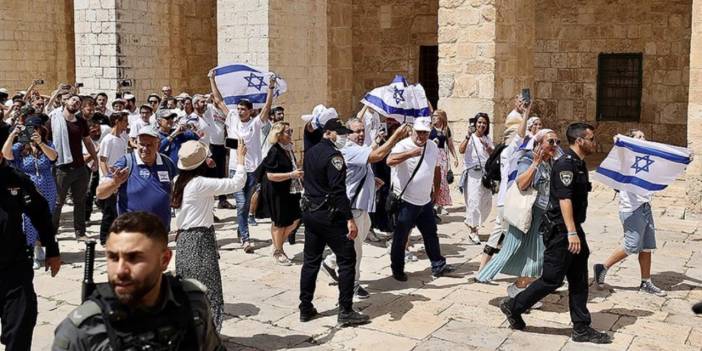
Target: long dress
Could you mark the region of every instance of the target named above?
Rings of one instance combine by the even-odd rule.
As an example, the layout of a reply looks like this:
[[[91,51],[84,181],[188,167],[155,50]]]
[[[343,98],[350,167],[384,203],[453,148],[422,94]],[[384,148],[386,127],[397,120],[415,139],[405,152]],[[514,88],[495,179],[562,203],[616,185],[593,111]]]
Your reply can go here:
[[[532,207],[532,219],[530,227],[526,234],[515,227],[510,225],[508,229],[501,249],[478,274],[477,280],[483,282],[491,281],[499,273],[520,277],[537,277],[541,275],[543,267],[543,255],[545,248],[539,228],[548,203],[550,180],[550,164],[542,163],[538,167],[531,186],[538,191],[537,199]],[[518,163],[518,173],[520,174],[526,171],[532,163],[533,152],[529,151],[521,157]],[[517,186],[516,182],[510,186]]]
[[[25,145],[20,143],[14,143],[12,150],[14,159],[12,163],[14,167],[29,176],[37,187],[39,192],[48,201],[50,212],[53,214],[56,205],[57,193],[56,182],[52,172],[53,163],[45,154],[40,152],[37,158],[33,154],[22,155],[22,151]],[[28,245],[33,246],[38,239],[38,233],[32,224],[28,216],[23,214],[23,229],[26,235]],[[49,147],[53,148],[52,143],[46,143]]]
[[[447,174],[450,168],[449,159],[448,140],[451,136],[450,128],[446,134],[441,130],[433,128],[429,136],[429,139],[435,142],[439,148],[439,160],[441,171],[441,180],[440,189],[436,201],[436,205],[441,206],[452,206],[452,201],[450,193],[450,187],[447,180]]]
[[[296,169],[294,154],[284,149],[281,145],[277,143],[270,148],[266,157],[262,162],[260,172],[262,206],[259,206],[260,210],[268,214],[276,227],[286,227],[291,225],[297,220],[301,218],[301,212],[299,206],[302,188],[299,180],[287,180],[280,182],[275,182],[268,180],[266,173],[286,173],[291,172]]]
[[[482,225],[490,214],[492,203],[492,195],[491,191],[482,185],[482,177],[484,173],[485,164],[489,156],[486,150],[484,149],[480,140],[484,143],[492,147],[493,143],[489,136],[482,136],[479,141],[475,133],[470,137],[464,158],[464,166],[467,171],[464,187],[464,197],[466,205],[466,213],[465,224],[472,227],[478,227]]]

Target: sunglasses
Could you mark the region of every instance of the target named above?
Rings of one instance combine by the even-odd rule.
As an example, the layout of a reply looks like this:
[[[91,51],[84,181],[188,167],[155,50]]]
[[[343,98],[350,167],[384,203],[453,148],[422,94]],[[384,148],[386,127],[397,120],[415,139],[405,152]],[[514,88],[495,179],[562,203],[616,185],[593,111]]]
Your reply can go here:
[[[560,145],[561,141],[559,139],[555,139],[551,138],[553,139],[548,139],[547,141],[549,145],[553,146],[554,145]]]

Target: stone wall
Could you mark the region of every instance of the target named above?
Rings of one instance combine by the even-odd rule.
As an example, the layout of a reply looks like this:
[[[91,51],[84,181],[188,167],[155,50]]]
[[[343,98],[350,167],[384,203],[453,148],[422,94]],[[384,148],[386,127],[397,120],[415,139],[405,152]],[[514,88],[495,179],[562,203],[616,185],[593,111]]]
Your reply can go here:
[[[613,135],[635,127],[643,130],[650,139],[684,146],[686,139],[686,133],[688,90],[688,70],[690,51],[691,0],[650,0],[633,2],[621,0],[580,0],[576,1],[538,0],[536,7],[536,46],[534,56],[537,106],[535,112],[545,117],[545,125],[564,131],[569,122],[587,120],[597,125],[600,152],[606,152],[611,148]],[[599,53],[643,53],[643,85],[641,123],[599,122],[595,120],[596,102],[597,58]]]
[[[268,42],[269,32],[269,0],[216,0],[216,7],[217,38],[216,47],[218,64],[225,64],[234,62],[251,64],[267,69],[269,48]]]
[[[283,77],[288,85],[288,92],[275,101],[273,105],[281,105],[285,107],[286,115],[286,121],[290,122],[294,130],[293,138],[299,150],[302,149],[302,133],[303,123],[300,116],[310,112],[316,104],[328,102],[327,77],[327,61],[328,57],[327,44],[327,0],[295,0],[295,6],[290,6],[289,0],[269,0],[269,68]]]
[[[702,0],[694,0],[692,14],[691,48],[689,78],[689,99],[687,123],[687,135],[688,147],[695,153],[696,158],[692,164],[688,167],[686,175],[687,187],[687,204],[690,209],[698,214],[702,212]]]
[[[438,0],[355,0],[353,4],[352,40],[353,44],[353,92],[351,98],[353,109],[360,109],[360,100],[366,92],[376,87],[388,84],[397,73],[403,75],[412,83],[417,83],[419,64],[419,47],[423,45],[437,45],[437,25]],[[352,57],[336,57],[335,59],[346,62]]]
[[[42,94],[50,94],[57,86],[59,82],[75,82],[74,40],[73,29],[73,1],[67,0],[41,0],[33,1],[11,0],[5,0],[1,2],[0,23],[0,87],[7,88],[11,95],[18,90],[25,90],[30,84],[33,79],[41,79],[45,80],[45,85],[38,88]]]
[[[335,107],[342,116],[350,116],[354,111],[357,105],[353,99],[354,76],[353,43],[353,0],[329,0],[327,10],[328,75],[327,82],[328,105]]]

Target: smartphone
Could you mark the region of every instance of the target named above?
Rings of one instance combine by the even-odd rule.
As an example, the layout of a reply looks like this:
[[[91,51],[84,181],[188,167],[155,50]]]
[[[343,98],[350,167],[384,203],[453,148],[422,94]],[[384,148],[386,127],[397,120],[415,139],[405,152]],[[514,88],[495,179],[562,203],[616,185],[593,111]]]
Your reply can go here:
[[[522,99],[528,106],[531,102],[530,88],[523,88],[521,94]]]
[[[225,147],[232,149],[237,149],[238,147],[238,139],[230,138],[226,138],[225,143]]]
[[[388,134],[387,123],[385,122],[381,122],[383,123],[380,123],[379,131],[382,132],[383,132],[387,135]]]
[[[476,127],[473,125],[472,124],[469,128],[470,133],[473,134],[476,132]]]

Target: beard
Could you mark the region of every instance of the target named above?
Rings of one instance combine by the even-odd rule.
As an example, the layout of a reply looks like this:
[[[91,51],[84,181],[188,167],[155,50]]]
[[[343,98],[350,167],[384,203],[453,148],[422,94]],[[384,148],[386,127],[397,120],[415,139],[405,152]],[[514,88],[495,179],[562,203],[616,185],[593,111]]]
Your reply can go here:
[[[154,274],[145,278],[144,280],[140,281],[129,279],[128,277],[124,279],[119,279],[119,277],[109,278],[109,282],[117,299],[123,304],[128,306],[133,307],[141,301],[145,295],[149,293],[156,285],[161,274],[159,271],[158,274]],[[122,284],[120,285],[129,284],[129,291],[123,292],[118,292],[116,286]]]
[[[79,108],[75,108],[68,106],[66,106],[66,110],[70,113],[72,114],[76,114],[79,110]]]

